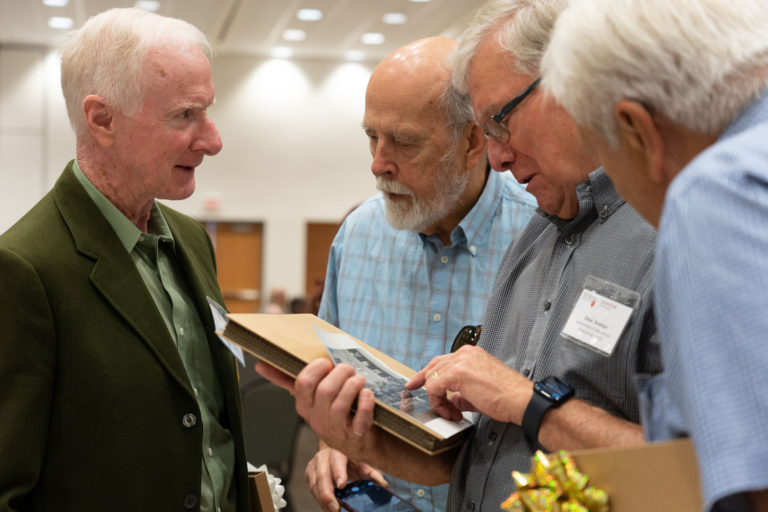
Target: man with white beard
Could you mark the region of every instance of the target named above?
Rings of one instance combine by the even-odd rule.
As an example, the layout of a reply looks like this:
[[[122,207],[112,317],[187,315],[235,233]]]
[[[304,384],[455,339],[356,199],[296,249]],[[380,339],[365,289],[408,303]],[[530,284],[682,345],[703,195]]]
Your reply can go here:
[[[458,93],[451,84],[451,70],[446,59],[457,43],[447,38],[431,38],[412,43],[386,57],[376,68],[368,84],[363,126],[369,138],[373,159],[372,170],[381,194],[369,199],[346,218],[332,245],[320,317],[418,371],[435,357],[449,352],[455,338],[464,326],[476,326],[481,323],[497,271],[505,251],[534,213],[536,202],[508,172],[495,173],[486,168],[484,131],[476,125],[468,95]],[[318,482],[333,481],[341,489],[349,480],[366,477],[383,482],[381,474],[369,466],[348,461],[342,453],[325,447],[310,463],[306,479],[317,501],[327,510],[339,510],[332,491]],[[428,487],[386,477],[392,490],[426,512],[445,510],[448,486]]]

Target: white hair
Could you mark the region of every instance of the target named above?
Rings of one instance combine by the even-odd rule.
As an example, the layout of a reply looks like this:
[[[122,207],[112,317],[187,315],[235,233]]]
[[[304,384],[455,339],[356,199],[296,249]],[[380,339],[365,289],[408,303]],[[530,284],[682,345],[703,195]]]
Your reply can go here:
[[[198,47],[208,56],[213,52],[206,37],[199,29],[184,21],[163,16],[136,8],[114,8],[92,17],[79,29],[65,35],[56,49],[61,59],[61,83],[71,125],[79,137],[87,132],[81,102],[88,95],[98,95],[125,115],[132,116],[140,111],[143,103],[144,85],[143,73],[145,60],[150,50],[160,48],[177,50]]]
[[[450,79],[446,84],[439,98],[439,107],[446,119],[446,130],[450,139],[451,146],[456,146],[464,132],[468,123],[474,123],[474,114],[469,95],[465,92],[460,92],[453,84]]]
[[[618,101],[633,100],[691,130],[715,135],[725,128],[741,107],[765,87],[768,62],[768,2],[764,0],[598,0],[575,0],[557,22],[550,46],[542,62],[543,85],[580,125],[592,129],[615,149],[618,145],[613,109]]]
[[[495,34],[501,49],[507,51],[512,59],[511,63],[518,72],[525,74],[538,74],[540,63],[548,44],[557,17],[567,6],[569,0],[492,0],[474,12],[467,28],[459,39],[459,46],[454,52],[451,58],[453,67],[453,84],[460,92],[468,91],[468,81],[469,69],[476,52],[487,37]]]

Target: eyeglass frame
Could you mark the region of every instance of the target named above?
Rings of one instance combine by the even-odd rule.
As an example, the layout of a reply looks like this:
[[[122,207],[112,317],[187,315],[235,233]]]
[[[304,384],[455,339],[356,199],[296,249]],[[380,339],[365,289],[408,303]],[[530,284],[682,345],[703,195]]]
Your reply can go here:
[[[484,131],[483,135],[487,141],[491,135],[498,141],[503,144],[508,143],[511,134],[506,126],[502,125],[502,120],[508,115],[529,95],[534,91],[541,81],[541,77],[539,77],[524,90],[502,108],[483,125]],[[494,123],[498,129],[494,130],[489,128],[489,123]]]
[[[463,346],[468,345],[475,346],[479,339],[482,329],[482,325],[467,325],[462,328],[456,336],[452,345],[450,353],[454,353]]]

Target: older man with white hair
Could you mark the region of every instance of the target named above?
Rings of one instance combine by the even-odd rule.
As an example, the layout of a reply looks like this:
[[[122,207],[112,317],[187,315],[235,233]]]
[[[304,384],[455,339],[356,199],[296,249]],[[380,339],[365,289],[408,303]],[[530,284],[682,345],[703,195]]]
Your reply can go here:
[[[413,42],[387,56],[374,70],[367,88],[364,125],[373,159],[371,169],[382,193],[368,200],[346,218],[331,247],[326,285],[319,316],[414,369],[421,369],[434,357],[450,352],[455,338],[467,326],[476,336],[497,271],[507,248],[521,232],[534,212],[534,200],[510,173],[495,173],[486,168],[486,144],[481,128],[475,125],[469,95],[456,91],[451,82],[451,69],[447,59],[458,43],[442,36]],[[322,450],[307,469],[308,482],[319,502],[332,510],[338,507],[327,473],[331,473],[336,486],[347,484],[346,458],[338,451]],[[390,489],[426,512],[445,510],[449,486],[428,487],[390,478]],[[353,476],[376,475],[366,466],[352,464]]]
[[[433,404],[443,415],[459,418],[459,409],[478,412],[475,432],[460,452],[452,451],[430,458],[414,452],[370,425],[371,397],[349,366],[332,369],[327,361],[312,362],[294,384],[265,367],[260,368],[275,381],[296,391],[298,410],[330,445],[348,453],[353,458],[415,481],[440,483],[451,480],[448,511],[495,511],[514,488],[509,472],[529,469],[531,456],[538,447],[552,450],[640,444],[639,407],[633,382],[635,372],[658,373],[661,369],[652,301],[655,231],[618,194],[597,160],[582,148],[575,123],[563,109],[545,98],[538,88],[538,68],[557,16],[567,5],[567,0],[495,0],[482,7],[471,21],[454,57],[453,80],[459,91],[469,91],[477,123],[485,127],[493,169],[510,172],[535,196],[540,209],[504,256],[485,314],[479,345],[436,358],[409,384],[412,388],[425,384]],[[350,423],[347,412],[357,396],[357,411]],[[448,403],[445,391],[457,392]]]
[[[0,498],[0,511],[49,510],[85,512],[197,510],[211,512],[249,510],[247,475],[235,359],[217,339],[206,296],[221,302],[211,241],[200,224],[155,201],[190,197],[195,188],[195,168],[222,148],[220,137],[206,111],[215,98],[207,52],[211,49],[203,33],[188,23],[135,9],[113,9],[90,19],[82,28],[69,34],[60,48],[62,86],[77,143],[76,158],[68,164],[51,192],[0,238]]]
[[[643,418],[647,437],[653,441],[689,434],[696,448],[706,510],[768,510],[768,402],[764,390],[768,387],[766,334],[768,319],[768,173],[768,4],[762,0],[594,0],[578,0],[561,16],[543,63],[544,85],[578,122],[585,145],[598,154],[621,194],[652,224],[660,228],[655,296],[666,372],[648,381],[643,392],[651,406]]]

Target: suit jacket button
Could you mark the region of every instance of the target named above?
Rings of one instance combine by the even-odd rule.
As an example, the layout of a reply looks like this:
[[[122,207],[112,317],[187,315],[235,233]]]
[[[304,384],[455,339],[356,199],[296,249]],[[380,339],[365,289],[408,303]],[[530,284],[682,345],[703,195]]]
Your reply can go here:
[[[195,507],[197,503],[197,499],[195,495],[191,494],[190,494],[186,496],[184,501],[184,505],[187,509],[191,509]]]
[[[193,427],[196,423],[196,416],[193,414],[186,414],[183,418],[183,425],[188,428],[189,428]]]

